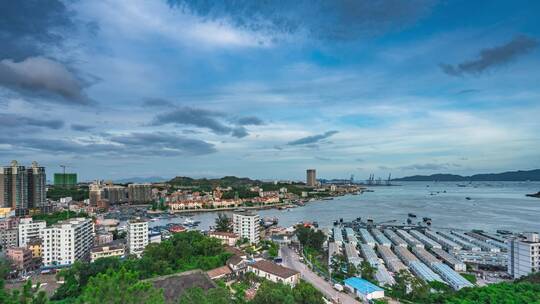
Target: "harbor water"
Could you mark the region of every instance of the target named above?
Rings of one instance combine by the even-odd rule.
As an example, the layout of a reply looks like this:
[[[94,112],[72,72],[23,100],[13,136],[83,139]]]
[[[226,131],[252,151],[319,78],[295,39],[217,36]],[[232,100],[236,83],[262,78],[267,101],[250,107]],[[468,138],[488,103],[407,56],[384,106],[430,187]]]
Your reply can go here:
[[[402,182],[395,186],[380,186],[368,188],[374,192],[365,192],[359,195],[349,195],[333,199],[309,202],[306,206],[283,210],[271,209],[257,211],[261,217],[278,217],[280,226],[286,227],[302,221],[317,221],[321,227],[330,227],[336,219],[350,220],[360,217],[364,219],[371,218],[376,222],[398,220],[393,223],[404,223],[409,213],[417,215],[417,221],[421,221],[423,217],[431,218],[433,227],[443,228],[480,229],[493,232],[500,229],[517,232],[528,231],[540,231],[540,198],[525,197],[526,194],[540,192],[540,182],[476,182],[463,184],[454,182]],[[193,219],[201,222],[199,229],[205,230],[214,224],[217,212],[191,214]],[[159,220],[151,223],[151,226],[164,225],[168,223],[182,223],[187,216],[183,215],[176,218]]]

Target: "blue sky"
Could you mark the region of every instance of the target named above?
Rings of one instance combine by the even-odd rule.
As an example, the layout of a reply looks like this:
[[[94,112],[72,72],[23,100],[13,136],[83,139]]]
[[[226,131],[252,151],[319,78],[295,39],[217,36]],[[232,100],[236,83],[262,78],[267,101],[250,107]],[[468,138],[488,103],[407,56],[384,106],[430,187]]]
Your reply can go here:
[[[48,0],[44,1],[4,1],[0,8],[0,75],[0,162],[7,165],[12,158],[28,164],[34,159],[48,167],[49,174],[60,171],[59,164],[67,164],[84,179],[184,175],[193,177],[235,175],[266,179],[303,179],[306,168],[317,168],[320,177],[365,179],[369,174],[398,176],[444,172],[466,174],[540,168],[540,5],[534,1],[437,1],[433,0],[329,1],[248,1],[136,0],[70,1]]]

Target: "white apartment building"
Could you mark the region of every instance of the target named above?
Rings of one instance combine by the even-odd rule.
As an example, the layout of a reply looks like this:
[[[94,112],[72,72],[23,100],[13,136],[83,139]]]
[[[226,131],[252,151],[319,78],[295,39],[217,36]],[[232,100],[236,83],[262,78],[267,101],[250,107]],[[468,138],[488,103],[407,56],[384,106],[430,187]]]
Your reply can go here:
[[[140,257],[145,249],[149,242],[149,235],[148,222],[140,219],[129,220],[127,226],[127,243],[129,254],[134,254]]]
[[[540,238],[538,233],[529,232],[524,234],[524,238],[515,238],[509,241],[508,247],[508,273],[515,279],[532,273],[540,271]]]
[[[88,260],[90,256],[90,251],[93,246],[94,238],[94,226],[92,220],[87,218],[76,218],[63,221],[49,227],[45,228],[40,231],[40,236],[42,240],[42,257],[44,266],[65,265],[70,265],[79,260]]]
[[[260,239],[260,219],[258,214],[253,213],[244,211],[233,213],[233,229],[235,234],[241,239],[247,238],[250,243],[258,243]]]
[[[46,227],[46,221],[33,221],[32,218],[21,218],[18,227],[18,234],[19,244],[18,246],[22,247],[26,246],[29,240],[40,237],[40,231]]]

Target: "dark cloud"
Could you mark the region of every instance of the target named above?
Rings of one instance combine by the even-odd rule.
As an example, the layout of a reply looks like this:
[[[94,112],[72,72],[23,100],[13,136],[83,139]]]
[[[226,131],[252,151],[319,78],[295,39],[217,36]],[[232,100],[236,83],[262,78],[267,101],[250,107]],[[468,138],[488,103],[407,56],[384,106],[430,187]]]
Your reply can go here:
[[[165,99],[159,98],[148,98],[144,100],[142,104],[143,107],[158,108],[166,108],[175,107],[174,103],[171,102]]]
[[[467,61],[456,65],[446,64],[440,64],[441,69],[447,74],[453,76],[461,76],[468,74],[478,75],[487,70],[498,66],[506,64],[514,60],[519,56],[528,53],[538,45],[538,40],[522,35],[520,35],[513,38],[512,40],[505,44],[491,48],[484,49],[480,51],[479,58]]]
[[[457,95],[461,95],[477,93],[481,91],[477,89],[463,89],[465,90],[461,90],[456,93]]]
[[[261,32],[267,35],[275,36],[291,34],[305,34],[315,39],[332,40],[352,40],[363,36],[376,34],[390,30],[398,29],[413,22],[426,13],[430,11],[435,1],[429,0],[411,0],[407,1],[395,0],[382,0],[378,1],[366,0],[336,0],[332,1],[322,0],[270,1],[236,0],[210,1],[176,0],[167,0],[172,7],[177,7],[187,12],[212,20],[222,20],[233,23],[233,25],[247,30]]]
[[[157,132],[153,133],[133,133],[126,135],[119,135],[110,137],[109,140],[115,143],[118,143],[130,148],[139,149],[147,149],[147,147],[152,147],[152,149],[159,149],[163,153],[198,155],[203,154],[208,154],[216,152],[214,145],[201,140],[188,138],[172,133]]]
[[[200,109],[188,107],[181,107],[169,112],[157,115],[153,120],[151,124],[156,126],[157,125],[173,124],[182,125],[188,125],[208,129],[217,134],[222,135],[229,135],[240,138],[247,136],[248,134],[247,130],[242,126],[238,127],[228,125],[221,121],[228,116],[221,112],[213,111],[204,109]]]
[[[26,130],[30,127],[34,127],[52,129],[59,129],[64,126],[64,122],[60,120],[52,120],[44,119],[22,116],[14,114],[0,114],[0,129],[6,130],[7,129],[18,129],[22,131]]]
[[[157,132],[153,133],[133,133],[122,135],[110,135],[106,137],[91,141],[80,141],[68,139],[35,138],[33,137],[4,137],[0,136],[0,144],[8,144],[12,146],[12,150],[18,151],[23,150],[37,151],[45,153],[55,153],[95,155],[130,156],[189,156],[209,154],[216,152],[214,145],[201,140],[188,138],[172,133]]]
[[[84,84],[77,76],[70,71],[61,63],[42,57],[31,57],[22,61],[16,62],[10,59],[5,59],[0,61],[0,86],[25,94],[38,97],[46,97],[53,101],[75,104],[86,105],[92,102],[83,92]]]
[[[248,116],[246,117],[242,117],[236,120],[239,125],[263,125],[264,123],[264,121],[257,117],[253,116]]]
[[[28,57],[42,54],[44,50],[53,47],[57,47],[61,45],[65,33],[73,29],[76,26],[72,20],[72,13],[61,0],[19,0],[11,1],[0,1],[0,59],[9,58],[16,60],[21,60]]]
[[[78,124],[71,124],[71,126],[70,126],[72,130],[82,132],[90,131],[91,130],[95,128],[93,126]]]
[[[338,131],[327,131],[325,133],[306,137],[295,140],[287,143],[287,145],[309,145],[317,143],[334,135],[338,133]]]

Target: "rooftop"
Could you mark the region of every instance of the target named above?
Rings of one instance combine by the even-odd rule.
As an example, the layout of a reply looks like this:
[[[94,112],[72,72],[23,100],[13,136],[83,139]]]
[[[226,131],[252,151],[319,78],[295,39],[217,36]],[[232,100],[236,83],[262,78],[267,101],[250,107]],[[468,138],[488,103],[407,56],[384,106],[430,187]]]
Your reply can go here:
[[[177,303],[180,298],[187,289],[198,287],[204,290],[208,290],[216,287],[215,283],[210,278],[207,274],[201,270],[195,270],[191,271],[153,278],[148,280],[156,289],[163,289],[163,294],[167,303]]]
[[[285,279],[295,275],[299,273],[298,271],[284,267],[274,263],[264,260],[260,260],[250,266],[252,267],[260,270],[277,276]]]
[[[219,278],[221,277],[232,273],[231,269],[227,266],[222,266],[208,271],[206,272],[208,276],[212,279]]]
[[[378,291],[384,291],[383,289],[376,285],[375,285],[368,281],[358,277],[351,277],[353,278],[349,278],[344,281],[345,284],[350,286],[357,290],[361,293],[365,295]]]

